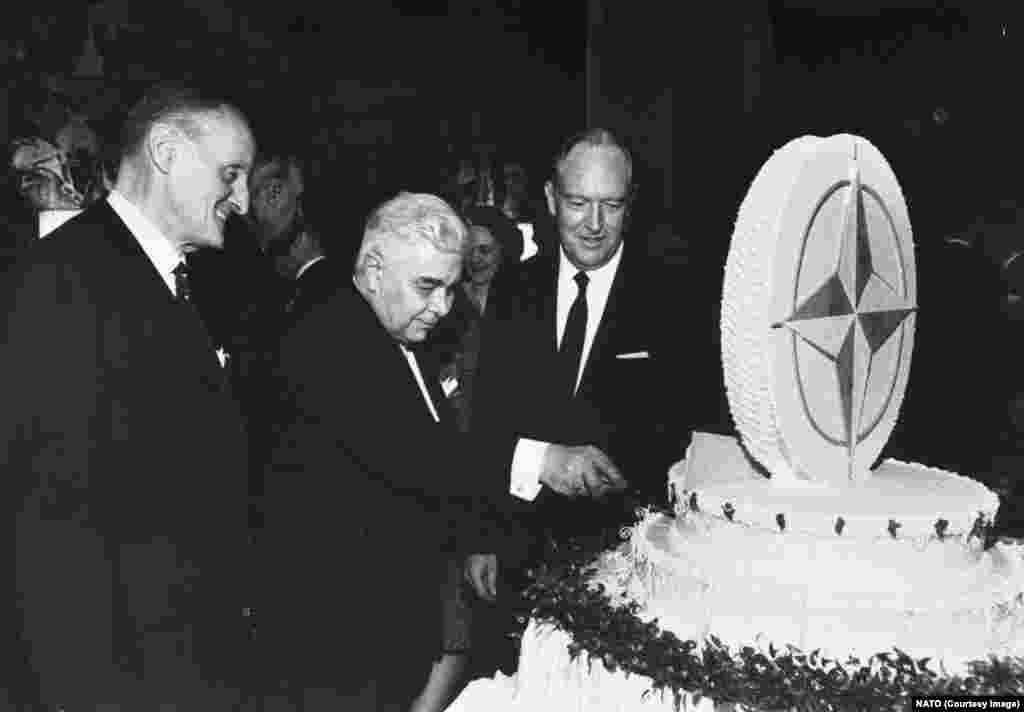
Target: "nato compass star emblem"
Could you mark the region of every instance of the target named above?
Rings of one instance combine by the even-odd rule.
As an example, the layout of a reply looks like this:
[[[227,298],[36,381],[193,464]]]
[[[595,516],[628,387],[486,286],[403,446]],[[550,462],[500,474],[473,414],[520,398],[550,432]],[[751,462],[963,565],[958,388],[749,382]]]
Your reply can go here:
[[[772,327],[791,333],[793,373],[805,419],[824,441],[847,452],[849,478],[853,479],[858,445],[869,438],[893,404],[900,372],[906,370],[910,354],[904,343],[907,321],[916,310],[898,232],[884,198],[869,185],[862,185],[855,155],[853,177],[840,181],[826,191],[813,213],[800,248],[790,316]]]

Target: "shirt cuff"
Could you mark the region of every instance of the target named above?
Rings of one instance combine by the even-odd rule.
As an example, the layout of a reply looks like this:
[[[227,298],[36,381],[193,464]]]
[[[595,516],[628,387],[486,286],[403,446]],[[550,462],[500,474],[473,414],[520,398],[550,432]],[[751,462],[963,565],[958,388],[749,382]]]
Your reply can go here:
[[[522,438],[517,443],[512,461],[510,483],[510,494],[526,501],[533,501],[538,495],[541,489],[540,474],[545,452],[549,444],[545,442]]]

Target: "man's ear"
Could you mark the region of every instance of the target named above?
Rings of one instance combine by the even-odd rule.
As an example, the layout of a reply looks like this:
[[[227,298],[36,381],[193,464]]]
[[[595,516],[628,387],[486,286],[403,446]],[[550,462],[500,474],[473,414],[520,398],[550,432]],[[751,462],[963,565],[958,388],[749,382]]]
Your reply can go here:
[[[363,254],[361,267],[364,277],[365,288],[371,293],[377,293],[380,289],[380,285],[384,264],[382,256],[377,250],[370,250]]]
[[[622,230],[627,232],[632,223],[633,206],[637,198],[639,189],[639,184],[631,183],[629,188],[625,205],[625,210],[623,218],[623,225]]]
[[[179,129],[164,123],[156,123],[151,128],[147,136],[146,143],[147,153],[154,168],[161,173],[168,173],[180,150],[181,134]]]
[[[552,216],[556,216],[556,211],[557,199],[554,186],[551,180],[549,180],[545,183],[544,190],[549,212]]]
[[[636,200],[639,194],[640,185],[636,183],[632,183],[629,188],[627,204],[628,207],[632,207],[632,205]]]

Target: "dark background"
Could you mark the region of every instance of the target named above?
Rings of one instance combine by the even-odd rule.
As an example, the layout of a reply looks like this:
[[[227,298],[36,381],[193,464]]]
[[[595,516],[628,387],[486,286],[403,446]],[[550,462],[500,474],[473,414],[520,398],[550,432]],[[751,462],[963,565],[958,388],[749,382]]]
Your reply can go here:
[[[399,189],[438,190],[461,159],[483,151],[526,165],[532,195],[539,204],[552,153],[564,137],[590,123],[615,128],[633,144],[639,193],[630,241],[685,267],[688,298],[677,284],[665,285],[660,328],[675,330],[682,341],[714,344],[723,266],[737,209],[757,170],[773,151],[799,135],[848,132],[866,136],[887,156],[904,189],[921,265],[944,238],[960,234],[975,238],[993,267],[1021,245],[1016,166],[1021,147],[1016,70],[1021,66],[1024,26],[1013,12],[946,3],[809,2],[707,3],[692,7],[653,0],[449,0],[354,3],[243,3],[238,0],[191,0],[173,5],[109,0],[79,4],[19,3],[5,9],[0,44],[0,141],[35,133],[48,119],[47,101],[55,97],[86,115],[101,134],[111,139],[122,112],[156,78],[180,78],[227,93],[250,117],[259,143],[296,148],[311,164],[307,184],[332,227],[328,239],[352,248],[369,206]],[[932,294],[971,295],[990,272],[951,261],[952,272],[922,266]],[[922,310],[941,315],[929,331],[943,354],[942,307],[969,314],[970,301],[930,304],[922,281]],[[10,223],[26,220],[7,173],[0,189],[0,218]],[[917,358],[912,392],[929,394],[921,381],[926,361]],[[102,66],[82,61],[90,33]],[[956,373],[956,363],[934,363],[935,374]],[[708,368],[720,368],[712,345]],[[720,385],[708,380],[708,389],[720,395]]]
[[[882,149],[903,183],[918,241],[952,233],[1016,195],[1012,168],[1019,141],[1013,72],[1021,56],[1016,18],[949,4],[820,3],[796,2],[710,4],[688,14],[654,0],[568,0],[559,3],[473,0],[344,4],[311,2],[243,3],[237,0],[197,0],[160,6],[126,0],[68,4],[20,3],[6,10],[0,33],[0,99],[8,110],[0,116],[0,140],[32,130],[26,106],[40,104],[40,91],[55,90],[88,115],[101,133],[110,133],[124,107],[154,78],[180,77],[226,91],[249,113],[260,141],[297,143],[313,163],[314,184],[336,196],[339,209],[347,196],[436,183],[457,159],[482,144],[527,165],[534,194],[539,198],[548,158],[561,138],[589,122],[616,127],[635,144],[642,192],[637,217],[653,236],[652,248],[676,256],[700,254],[714,261],[725,252],[736,208],[756,170],[775,148],[803,133],[861,132]],[[75,70],[90,29],[103,64],[101,73]]]
[[[1024,25],[1017,12],[965,3],[812,2],[812,1],[674,3],[660,0],[400,0],[362,3],[107,0],[89,3],[7,3],[0,22],[0,143],[20,136],[51,136],[63,119],[64,106],[88,116],[89,122],[106,139],[114,139],[121,114],[155,79],[178,79],[226,93],[251,118],[258,143],[299,151],[307,160],[307,203],[315,205],[329,251],[353,252],[369,207],[400,189],[437,191],[452,177],[460,159],[488,153],[526,166],[532,200],[541,207],[550,158],[561,139],[587,125],[614,128],[633,145],[637,184],[629,249],[638,246],[680,267],[679,277],[663,285],[651,326],[677,336],[679,372],[708,375],[680,380],[675,396],[696,429],[731,433],[718,353],[720,285],[737,209],[760,165],[787,141],[809,134],[855,133],[870,139],[888,159],[905,192],[919,263],[919,315],[913,372],[896,431],[882,454],[968,473],[1010,495],[1001,511],[1002,525],[1024,532],[1024,486],[1016,475],[1024,461],[1024,391],[1018,353],[1010,336],[1024,323],[1021,298],[1008,294],[998,266],[1015,250],[1022,250],[1018,158],[1022,149],[1017,71],[1022,65]],[[34,236],[34,220],[15,192],[10,170],[0,171],[0,264],[17,252],[15,239],[4,236]],[[257,254],[248,239],[228,240],[228,250],[210,259],[234,263],[232,244]],[[227,302],[254,296],[233,280]],[[949,237],[974,247],[949,250]]]

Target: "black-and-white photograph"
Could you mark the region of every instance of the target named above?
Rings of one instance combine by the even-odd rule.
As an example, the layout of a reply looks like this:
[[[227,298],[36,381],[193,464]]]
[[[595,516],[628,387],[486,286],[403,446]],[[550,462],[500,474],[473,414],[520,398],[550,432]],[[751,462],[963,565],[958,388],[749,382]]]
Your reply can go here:
[[[619,0],[393,0],[367,4],[94,1],[6,7],[0,31],[0,132],[7,168],[0,173],[0,498],[4,523],[0,712],[667,712],[1017,709],[1024,700],[1024,386],[1016,351],[1024,325],[1024,198],[1014,166],[1024,153],[1013,74],[1024,59],[1024,22],[1007,5],[785,1],[700,6]]]

